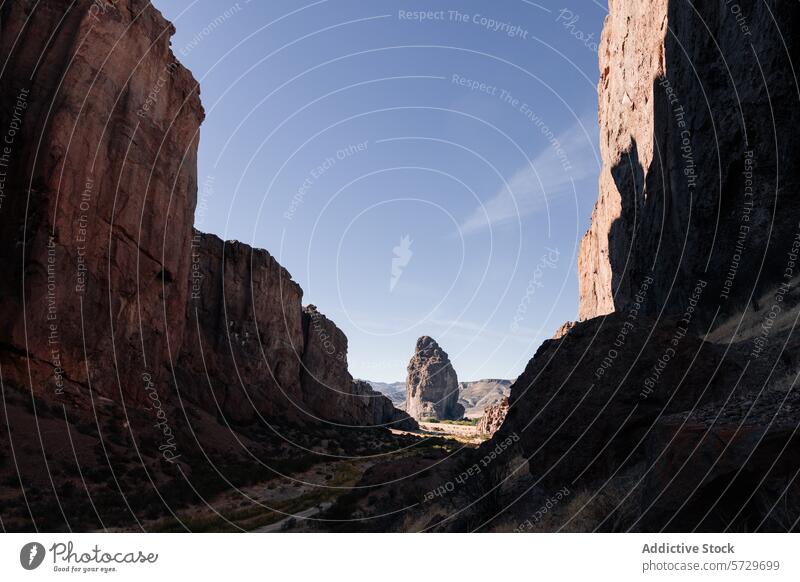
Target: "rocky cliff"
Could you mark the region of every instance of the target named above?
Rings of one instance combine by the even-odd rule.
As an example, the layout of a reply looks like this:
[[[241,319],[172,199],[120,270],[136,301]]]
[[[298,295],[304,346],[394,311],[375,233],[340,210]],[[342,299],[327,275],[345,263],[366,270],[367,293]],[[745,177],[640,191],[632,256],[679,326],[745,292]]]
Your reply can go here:
[[[224,242],[216,236],[195,232],[192,242],[192,266],[187,280],[189,295],[186,307],[186,332],[178,363],[178,380],[187,397],[214,414],[219,413],[231,422],[240,423],[277,416],[293,419],[301,419],[304,401],[301,384],[302,360],[306,345],[303,328],[302,291],[283,267],[268,253],[234,241]]]
[[[309,456],[319,440],[328,443],[333,451],[357,450],[362,435],[374,444],[390,433],[368,427],[416,426],[384,397],[353,381],[347,370],[346,337],[324,316],[319,334],[311,311],[302,308],[302,290],[268,252],[193,231],[197,184],[197,139],[204,114],[196,81],[170,51],[171,24],[146,0],[91,1],[40,0],[7,2],[0,5],[0,44],[4,58],[0,86],[0,263],[3,267],[0,348],[4,414],[9,426],[1,451],[22,451],[15,467],[0,463],[0,502],[19,509],[2,517],[8,528],[80,529],[157,517],[194,498],[256,478],[270,478],[320,460]],[[60,494],[80,487],[98,499]],[[66,443],[74,445],[71,454],[51,456]]]
[[[699,299],[704,306],[692,325],[710,325],[719,306],[717,322],[744,309],[752,299],[782,281],[792,240],[799,232],[794,196],[800,185],[800,160],[797,156],[799,112],[797,105],[797,82],[791,72],[800,50],[798,35],[784,33],[800,27],[800,10],[796,5],[771,1],[752,3],[703,2],[690,5],[672,0],[611,0],[600,49],[599,117],[603,168],[591,226],[582,243],[579,263],[581,319],[626,309],[634,303],[644,280],[654,278],[644,303],[645,312],[682,315],[699,280],[707,284]]]
[[[485,409],[477,425],[477,430],[479,434],[490,436],[494,435],[501,427],[508,413],[509,407],[509,399],[506,397],[503,398]]]
[[[442,420],[458,420],[464,416],[464,407],[458,403],[459,393],[459,386],[456,374],[446,353],[435,340],[426,335],[418,339],[414,354],[409,362],[406,386],[407,393],[405,410],[414,419],[431,418]]]
[[[301,386],[305,402],[310,414],[318,419],[350,426],[362,425],[409,429],[417,428],[417,423],[404,412],[395,409],[388,397],[373,390],[367,382],[354,381],[347,368],[348,338],[334,323],[322,314],[312,304],[303,311],[303,333],[305,340],[305,348],[302,358]]]
[[[168,377],[166,365],[180,348],[184,333],[184,318],[171,318],[167,314],[183,313],[188,294],[189,250],[196,197],[196,157],[198,129],[204,115],[193,76],[177,63],[168,43],[174,28],[145,0],[127,0],[111,4],[49,0],[40,2],[7,2],[0,9],[0,43],[5,64],[2,72],[0,129],[4,134],[0,261],[3,265],[1,318],[5,353],[27,356],[24,366],[9,365],[11,376],[20,367],[20,381],[40,394],[60,397],[90,388],[105,397],[141,403],[147,395],[142,376],[149,373],[162,387]]]
[[[192,224],[196,199],[196,154],[198,130],[203,117],[197,83],[170,52],[169,39],[175,30],[148,1],[131,0],[105,5],[86,1],[67,6],[64,2],[11,3],[2,7],[3,53],[12,55],[3,82],[4,124],[14,134],[4,174],[2,259],[8,276],[4,278],[3,337],[7,355],[25,355],[35,373],[35,391],[54,396],[64,383],[133,405],[146,401],[145,373],[167,391],[175,381],[177,390],[207,410],[236,423],[250,422],[260,415],[360,424],[369,423],[376,415],[349,404],[364,397],[354,394],[346,360],[347,341],[341,331],[323,316],[318,330],[314,311],[302,311],[302,290],[267,252],[193,231]]]

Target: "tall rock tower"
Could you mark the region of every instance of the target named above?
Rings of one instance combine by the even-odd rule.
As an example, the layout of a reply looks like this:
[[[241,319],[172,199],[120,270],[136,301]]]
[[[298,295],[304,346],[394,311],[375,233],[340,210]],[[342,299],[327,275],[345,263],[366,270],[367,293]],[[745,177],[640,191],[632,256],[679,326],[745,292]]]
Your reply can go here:
[[[406,410],[412,418],[419,419],[458,420],[464,416],[464,407],[458,403],[459,392],[457,376],[446,353],[432,337],[424,336],[417,341],[415,352],[410,361],[408,368],[406,400]]]

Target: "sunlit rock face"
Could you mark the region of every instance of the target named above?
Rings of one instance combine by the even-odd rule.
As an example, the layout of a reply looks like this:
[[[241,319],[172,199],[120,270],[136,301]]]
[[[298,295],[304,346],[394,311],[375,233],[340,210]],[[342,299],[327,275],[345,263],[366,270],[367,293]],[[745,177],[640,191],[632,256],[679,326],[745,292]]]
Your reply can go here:
[[[644,312],[683,315],[699,280],[707,283],[701,298],[705,308],[692,324],[709,324],[719,305],[720,319],[740,311],[752,299],[780,282],[797,229],[796,198],[800,183],[800,158],[796,155],[800,114],[793,64],[800,56],[800,38],[787,33],[800,25],[800,8],[797,4],[701,2],[692,5],[668,0],[639,1],[611,0],[600,49],[599,116],[603,168],[591,225],[582,242],[579,263],[581,320],[625,309],[636,303],[643,281],[652,276],[654,280],[644,302]]]
[[[406,411],[412,418],[419,419],[458,420],[464,416],[464,407],[458,403],[459,387],[457,376],[446,353],[435,340],[426,335],[417,340],[415,352],[408,364]]]
[[[487,436],[491,436],[499,430],[508,413],[509,407],[509,399],[506,397],[493,405],[485,409],[484,414],[481,418],[477,426],[478,433]]]
[[[0,11],[0,44],[5,63],[2,72],[0,126],[9,131],[4,171],[0,242],[3,341],[11,354],[24,354],[29,358],[19,382],[32,384],[41,395],[71,395],[91,389],[95,394],[132,404],[146,401],[145,377],[153,379],[161,390],[168,377],[167,365],[183,338],[184,317],[171,319],[164,314],[182,314],[188,291],[185,283],[190,269],[189,249],[197,190],[196,152],[199,128],[204,116],[195,80],[169,50],[173,27],[145,0],[128,0],[110,4],[81,0],[73,2],[4,2]]]

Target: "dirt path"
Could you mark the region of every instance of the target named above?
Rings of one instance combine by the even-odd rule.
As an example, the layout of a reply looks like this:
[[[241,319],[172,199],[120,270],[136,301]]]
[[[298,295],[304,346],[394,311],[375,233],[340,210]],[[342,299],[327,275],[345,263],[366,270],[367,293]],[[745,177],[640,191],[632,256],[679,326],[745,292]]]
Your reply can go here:
[[[252,533],[270,533],[279,532],[287,528],[292,527],[296,522],[304,520],[314,516],[328,509],[333,505],[332,502],[324,502],[316,506],[300,512],[295,515],[291,516],[269,525],[253,530]]]

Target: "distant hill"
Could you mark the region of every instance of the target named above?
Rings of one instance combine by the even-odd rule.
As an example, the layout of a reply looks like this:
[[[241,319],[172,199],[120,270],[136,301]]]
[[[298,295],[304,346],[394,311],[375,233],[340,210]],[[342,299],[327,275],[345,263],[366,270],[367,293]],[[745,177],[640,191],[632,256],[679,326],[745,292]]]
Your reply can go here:
[[[486,379],[476,381],[459,383],[459,402],[466,408],[465,416],[469,418],[477,418],[482,416],[485,409],[500,401],[504,397],[509,397],[512,380],[496,379]],[[405,409],[406,386],[405,382],[386,383],[373,381],[368,381],[374,389],[386,395],[398,409]]]
[[[384,394],[391,400],[395,407],[403,411],[405,407],[406,391],[406,382],[401,382],[387,383],[372,381],[367,381],[373,388],[373,389]]]
[[[463,405],[466,411],[465,416],[469,418],[477,418],[483,416],[484,410],[500,401],[501,399],[510,395],[510,388],[513,381],[502,379],[487,379],[471,382],[462,382],[459,384],[460,394],[459,402]]]

